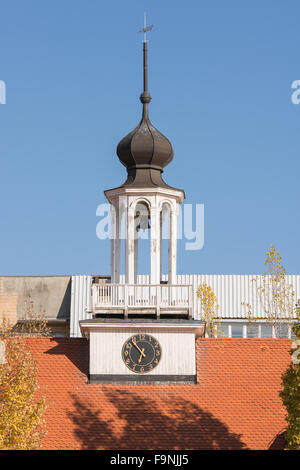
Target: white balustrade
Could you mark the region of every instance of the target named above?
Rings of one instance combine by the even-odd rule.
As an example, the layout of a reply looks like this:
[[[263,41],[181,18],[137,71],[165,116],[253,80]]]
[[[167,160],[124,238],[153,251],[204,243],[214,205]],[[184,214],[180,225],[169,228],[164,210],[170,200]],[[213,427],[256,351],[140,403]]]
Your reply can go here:
[[[93,284],[93,308],[94,312],[105,309],[122,309],[126,310],[131,309],[149,309],[178,311],[182,310],[187,311],[190,315],[192,307],[193,299],[192,285],[146,284],[141,285],[133,284]]]

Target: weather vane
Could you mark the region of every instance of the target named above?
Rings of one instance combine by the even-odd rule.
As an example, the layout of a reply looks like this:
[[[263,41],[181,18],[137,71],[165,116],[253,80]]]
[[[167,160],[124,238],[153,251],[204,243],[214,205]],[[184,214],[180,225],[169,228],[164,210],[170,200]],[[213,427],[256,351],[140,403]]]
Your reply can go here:
[[[153,26],[154,26],[153,24],[149,26],[146,25],[146,11],[144,14],[144,28],[140,30],[139,29],[139,33],[144,33],[144,38],[143,42],[147,43],[146,34],[147,32],[152,30]]]

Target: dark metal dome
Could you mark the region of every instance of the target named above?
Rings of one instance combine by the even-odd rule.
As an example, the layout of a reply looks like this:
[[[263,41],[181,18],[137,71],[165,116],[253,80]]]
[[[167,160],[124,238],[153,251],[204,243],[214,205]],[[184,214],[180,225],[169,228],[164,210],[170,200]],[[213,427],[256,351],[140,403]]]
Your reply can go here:
[[[147,43],[144,41],[144,92],[141,94],[140,99],[143,105],[143,115],[141,120],[137,127],[122,139],[117,146],[117,154],[121,162],[127,169],[128,177],[124,185],[137,186],[160,186],[167,187],[161,176],[163,169],[173,160],[173,150],[170,141],[151,124],[148,114],[148,106],[151,100],[151,97],[148,91],[147,66]]]

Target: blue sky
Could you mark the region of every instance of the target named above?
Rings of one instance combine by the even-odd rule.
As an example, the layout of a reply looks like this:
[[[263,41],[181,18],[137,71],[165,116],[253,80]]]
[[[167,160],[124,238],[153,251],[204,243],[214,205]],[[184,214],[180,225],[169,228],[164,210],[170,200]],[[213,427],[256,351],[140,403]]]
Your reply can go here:
[[[96,236],[96,207],[105,200],[103,191],[119,185],[125,178],[125,172],[115,153],[117,142],[139,122],[142,108],[138,100],[142,86],[142,37],[136,33],[143,23],[143,11],[147,11],[149,23],[156,25],[149,36],[149,86],[152,97],[150,116],[152,123],[171,140],[176,156],[163,175],[168,184],[186,190],[186,203],[205,204],[205,244],[201,251],[185,251],[183,241],[178,245],[178,273],[262,273],[265,252],[272,242],[281,253],[289,273],[299,274],[300,259],[299,242],[300,106],[291,103],[292,82],[300,78],[299,43],[299,2],[292,0],[213,1],[143,0],[1,0],[0,57],[0,77],[7,85],[7,103],[0,106],[0,147],[1,169],[0,203],[1,215],[0,271],[2,275],[91,274],[108,274],[110,270],[109,241],[99,241]]]

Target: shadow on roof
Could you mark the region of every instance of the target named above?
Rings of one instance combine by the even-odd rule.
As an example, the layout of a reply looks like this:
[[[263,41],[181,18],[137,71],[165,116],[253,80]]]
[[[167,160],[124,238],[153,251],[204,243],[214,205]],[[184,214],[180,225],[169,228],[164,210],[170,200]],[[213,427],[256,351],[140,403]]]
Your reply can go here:
[[[69,411],[68,416],[76,426],[74,432],[77,439],[81,444],[80,449],[134,449],[138,450],[165,449],[171,450],[182,449],[234,449],[239,450],[246,449],[246,445],[241,441],[241,435],[230,432],[227,426],[208,412],[203,410],[193,402],[179,398],[178,394],[162,392],[151,390],[141,393],[129,390],[113,390],[110,386],[106,391],[104,386],[101,395],[99,393],[99,405],[96,409],[72,393],[75,411]]]
[[[63,338],[55,337],[50,340],[54,343],[52,348],[46,351],[45,350],[45,354],[54,355],[59,355],[66,356],[75,366],[79,371],[88,376],[89,358],[89,345],[87,340],[82,338]]]
[[[284,450],[286,447],[285,435],[285,431],[282,432],[277,434],[274,438],[270,443],[268,450]]]

